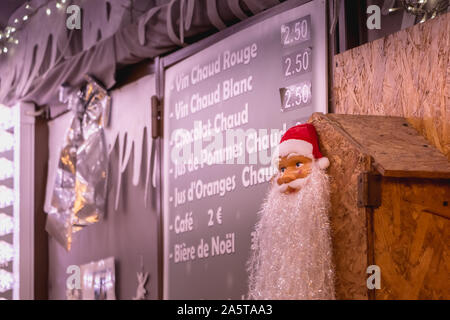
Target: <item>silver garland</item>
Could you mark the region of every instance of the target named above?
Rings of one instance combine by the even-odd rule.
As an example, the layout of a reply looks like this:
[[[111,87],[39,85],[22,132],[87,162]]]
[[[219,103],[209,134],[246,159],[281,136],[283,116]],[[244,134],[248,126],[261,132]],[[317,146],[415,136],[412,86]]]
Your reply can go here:
[[[47,232],[59,242],[66,250],[70,250],[73,239],[73,234],[87,226],[98,222],[102,217],[104,213],[106,202],[107,171],[108,161],[104,131],[105,118],[110,102],[110,98],[106,90],[93,79],[88,77],[88,82],[84,88],[78,92],[71,95],[68,101],[68,108],[73,111],[73,117],[71,125],[67,131],[62,149],[61,149],[54,187],[52,191],[51,207],[47,217],[46,226]]]

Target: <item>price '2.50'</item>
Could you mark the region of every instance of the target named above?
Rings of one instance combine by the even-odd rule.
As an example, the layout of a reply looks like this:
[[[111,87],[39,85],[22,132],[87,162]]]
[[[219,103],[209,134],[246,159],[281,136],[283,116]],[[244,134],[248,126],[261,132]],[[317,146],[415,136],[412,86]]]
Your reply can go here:
[[[311,48],[307,48],[300,51],[284,56],[283,58],[284,76],[289,77],[301,74],[306,73],[311,71],[311,55],[312,51]]]
[[[310,17],[307,16],[295,21],[291,21],[290,23],[284,24],[281,27],[281,36],[283,46],[288,46],[300,43],[304,41],[309,40],[309,36],[310,32],[309,31]]]
[[[301,83],[297,85],[290,86],[286,88],[281,88],[282,104],[282,111],[286,111],[295,107],[305,106],[310,103],[312,97],[311,88],[311,81],[307,81]]]

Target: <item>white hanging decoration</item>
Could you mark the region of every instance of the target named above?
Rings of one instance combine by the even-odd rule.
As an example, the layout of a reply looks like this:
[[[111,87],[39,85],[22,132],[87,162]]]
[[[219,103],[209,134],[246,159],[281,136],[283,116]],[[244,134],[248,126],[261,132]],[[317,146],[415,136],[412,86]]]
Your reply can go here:
[[[49,213],[52,207],[51,202],[56,179],[56,171],[58,167],[59,160],[61,149],[65,141],[65,135],[67,130],[70,126],[72,122],[73,118],[73,114],[69,112],[48,123],[49,136],[48,141],[49,154],[48,167],[48,173],[46,191],[46,199],[44,207],[45,212]]]
[[[133,299],[134,300],[145,300],[146,294],[147,296],[147,291],[145,288],[149,275],[146,271],[144,274],[144,260],[143,255],[140,256],[141,262],[141,272],[137,272],[138,285],[136,295]]]
[[[2,105],[0,105],[0,130],[7,130],[13,127],[13,116],[12,109],[4,106]]]
[[[14,278],[13,274],[2,269],[0,269],[0,293],[3,293],[7,291],[12,289],[13,287],[14,282]]]
[[[132,182],[135,187],[140,183],[144,141],[144,132],[147,131],[147,138],[146,142],[147,148],[145,189],[145,203],[147,203],[148,190],[150,179],[152,145],[151,108],[151,98],[156,92],[154,75],[150,75],[140,79],[136,82],[114,91],[111,94],[112,103],[111,108],[110,125],[105,130],[106,141],[109,155],[112,151],[118,142],[119,156],[118,172],[115,205],[115,210],[118,210],[121,191],[122,176],[126,169],[133,149],[133,173]]]
[[[0,266],[1,266],[5,265],[13,260],[14,256],[14,250],[13,245],[9,243],[4,241],[0,241]]]
[[[145,300],[146,294],[147,296],[147,291],[145,288],[146,283],[148,279],[148,273],[138,272],[137,275],[138,282],[138,286],[137,290],[136,295],[133,299],[134,300]]]
[[[0,237],[3,236],[7,235],[12,233],[14,228],[13,218],[10,216],[3,213],[0,213]]]
[[[0,180],[4,180],[13,177],[14,173],[14,171],[13,162],[5,158],[0,158]]]
[[[0,185],[0,209],[3,208],[13,205],[14,201],[14,192],[13,190],[2,185]]]
[[[0,152],[4,152],[12,150],[14,146],[14,138],[13,134],[10,133],[5,131],[0,131]]]

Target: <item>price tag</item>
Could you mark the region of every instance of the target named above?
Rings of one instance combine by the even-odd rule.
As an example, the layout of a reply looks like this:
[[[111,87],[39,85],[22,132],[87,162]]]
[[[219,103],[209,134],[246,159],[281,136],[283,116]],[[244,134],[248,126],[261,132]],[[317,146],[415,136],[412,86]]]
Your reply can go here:
[[[282,25],[281,28],[281,42],[284,47],[288,47],[302,43],[311,39],[311,19],[310,14],[306,16],[301,18]]]
[[[311,85],[311,81],[308,80],[285,88],[281,88],[280,92],[282,103],[281,111],[283,112],[307,106],[311,103],[312,96]]]
[[[306,73],[311,72],[312,67],[312,48],[308,47],[284,56],[282,60],[283,64],[283,73],[286,78],[289,78],[293,76],[300,75]]]

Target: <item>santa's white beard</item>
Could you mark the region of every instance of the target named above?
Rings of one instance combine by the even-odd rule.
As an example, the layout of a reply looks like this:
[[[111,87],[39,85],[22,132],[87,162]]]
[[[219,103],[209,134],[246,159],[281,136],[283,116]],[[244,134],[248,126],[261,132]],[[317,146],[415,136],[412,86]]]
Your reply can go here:
[[[332,250],[328,212],[329,206],[329,186],[328,177],[320,168],[314,167],[312,172],[305,181],[299,192],[288,194],[280,193],[278,185],[274,182],[259,214],[259,220],[255,228],[256,238],[248,266],[249,276],[249,299],[334,299],[334,272],[332,260]]]

